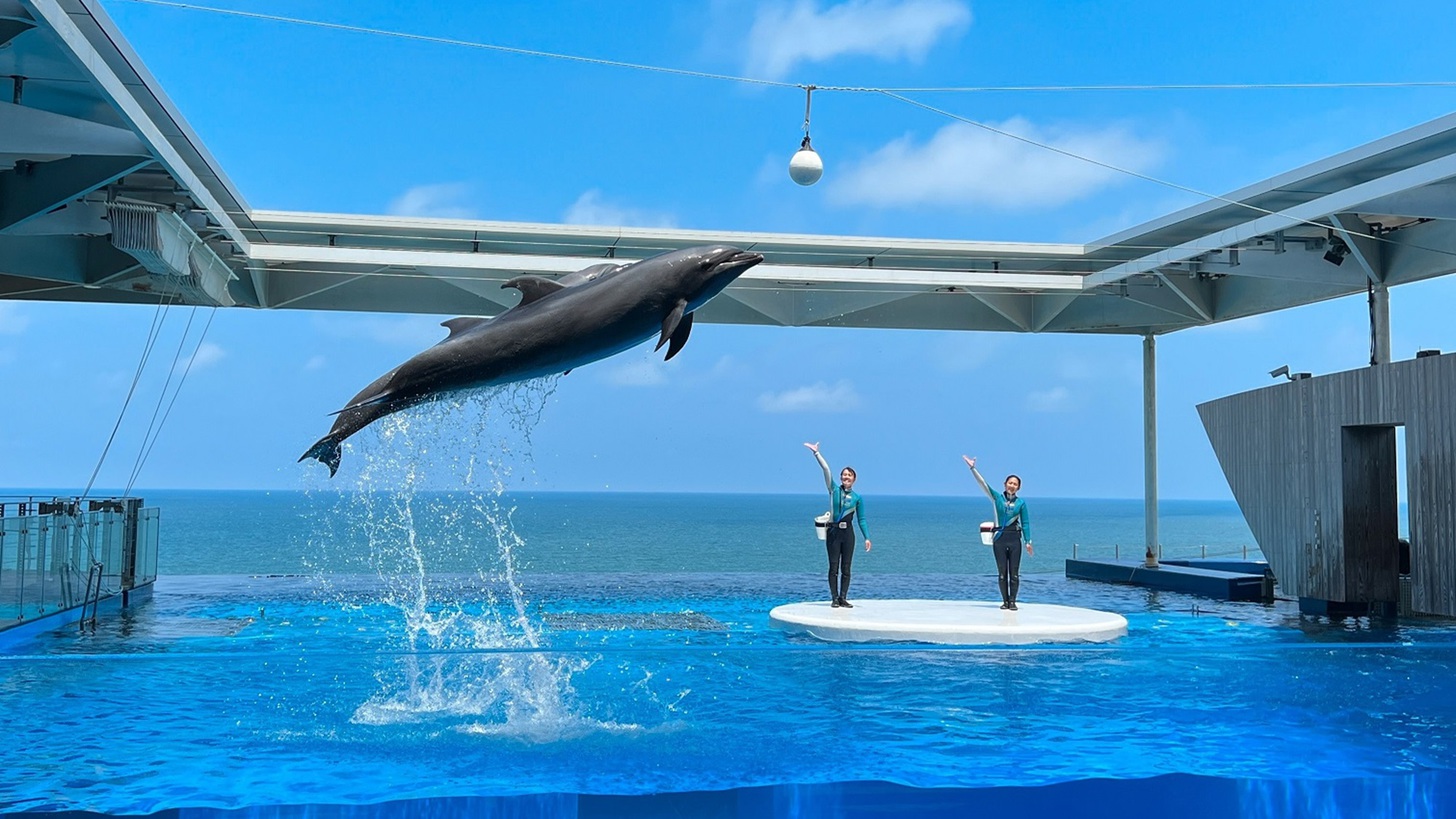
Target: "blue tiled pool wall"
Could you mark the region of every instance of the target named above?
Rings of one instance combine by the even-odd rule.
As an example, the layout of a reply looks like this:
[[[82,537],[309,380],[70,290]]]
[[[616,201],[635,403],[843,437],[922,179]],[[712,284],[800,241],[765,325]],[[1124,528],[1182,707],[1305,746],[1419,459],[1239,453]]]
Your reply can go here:
[[[1407,817],[1421,819],[1456,816],[1456,774],[1446,771],[1426,771],[1399,776],[1320,780],[1254,780],[1175,775],[1133,780],[1091,779],[1038,787],[952,788],[915,788],[884,782],[852,782],[626,796],[551,793],[502,797],[434,798],[359,805],[273,805],[239,809],[189,808],[151,813],[152,819],[682,819],[881,819],[900,816],[927,819],[1074,817],[1081,819],[1306,819],[1369,819],[1373,817]],[[31,812],[4,814],[15,819],[104,819],[112,815],[75,811],[55,813]],[[834,754],[826,754],[826,765],[834,764]]]

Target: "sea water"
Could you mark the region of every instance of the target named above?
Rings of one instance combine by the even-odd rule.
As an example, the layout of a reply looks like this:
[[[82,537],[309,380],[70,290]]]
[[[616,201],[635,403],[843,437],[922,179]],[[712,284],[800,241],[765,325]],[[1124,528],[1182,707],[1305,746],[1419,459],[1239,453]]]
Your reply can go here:
[[[525,573],[630,572],[817,572],[824,560],[824,544],[815,537],[812,520],[828,503],[822,493],[790,495],[514,491],[498,498],[499,509],[511,512],[518,568]],[[403,497],[386,491],[367,499],[333,491],[204,491],[156,490],[145,493],[146,505],[161,508],[163,532],[159,571],[165,575],[371,573],[369,538],[357,527],[339,529],[328,539],[313,537],[317,526],[334,526],[369,507],[404,526]],[[861,543],[853,564],[855,576],[867,580],[880,574],[984,574],[996,571],[990,549],[980,545],[978,526],[989,514],[989,503],[980,495],[929,497],[866,494],[865,503],[873,550],[866,554]],[[1142,500],[1027,498],[1034,515],[1035,556],[1023,556],[1022,573],[1061,573],[1074,548],[1084,558],[1141,557],[1145,523]],[[412,522],[427,550],[432,572],[459,573],[490,566],[497,548],[485,514],[477,509],[480,498],[472,493],[431,490],[412,494]],[[1165,557],[1213,556],[1263,558],[1234,501],[1164,500],[1160,504],[1160,533]],[[444,533],[465,526],[470,543],[443,543]]]

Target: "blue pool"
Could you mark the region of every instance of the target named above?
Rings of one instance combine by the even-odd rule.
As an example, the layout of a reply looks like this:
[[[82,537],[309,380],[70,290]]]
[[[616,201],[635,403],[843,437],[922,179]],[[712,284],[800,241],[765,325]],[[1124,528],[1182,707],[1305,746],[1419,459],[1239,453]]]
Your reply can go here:
[[[1456,811],[1456,626],[1443,621],[1395,623],[1302,619],[1290,604],[1232,604],[1034,574],[1024,579],[1023,599],[1118,611],[1129,619],[1129,635],[1111,644],[1007,649],[824,644],[774,631],[766,612],[781,602],[818,598],[819,573],[537,573],[513,588],[508,578],[464,575],[286,577],[163,576],[151,600],[83,635],[74,626],[0,648],[0,716],[7,754],[0,770],[0,811],[199,816],[963,816],[989,811],[1086,816],[1439,816]],[[884,573],[864,580],[862,596],[993,598],[995,577]]]

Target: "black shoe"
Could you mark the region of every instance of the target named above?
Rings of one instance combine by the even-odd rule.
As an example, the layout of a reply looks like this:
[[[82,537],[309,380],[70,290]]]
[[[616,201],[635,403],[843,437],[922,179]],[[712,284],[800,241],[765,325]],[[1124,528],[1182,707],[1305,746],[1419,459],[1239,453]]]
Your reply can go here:
[[[999,608],[1003,610],[1011,609],[1011,604],[1007,601],[1003,601]]]
[[[836,608],[841,607],[841,601],[837,598],[832,600],[831,606]]]
[[[853,608],[854,606],[845,598],[839,598],[838,605],[845,608]]]
[[[1007,607],[1009,610],[1016,611],[1018,610],[1017,604],[1013,601],[1008,604]]]

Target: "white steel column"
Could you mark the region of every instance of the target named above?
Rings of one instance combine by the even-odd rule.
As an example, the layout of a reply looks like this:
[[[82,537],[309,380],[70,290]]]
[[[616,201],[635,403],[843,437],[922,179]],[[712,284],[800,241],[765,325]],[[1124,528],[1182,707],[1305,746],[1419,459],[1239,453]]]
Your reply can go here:
[[[1383,283],[1371,284],[1370,297],[1370,316],[1372,343],[1371,356],[1371,364],[1389,364],[1391,360],[1390,337],[1390,312],[1388,287]]]
[[[1143,337],[1143,387],[1144,439],[1145,503],[1145,566],[1152,568],[1158,566],[1158,479],[1156,397],[1156,341],[1154,335],[1148,334]]]

